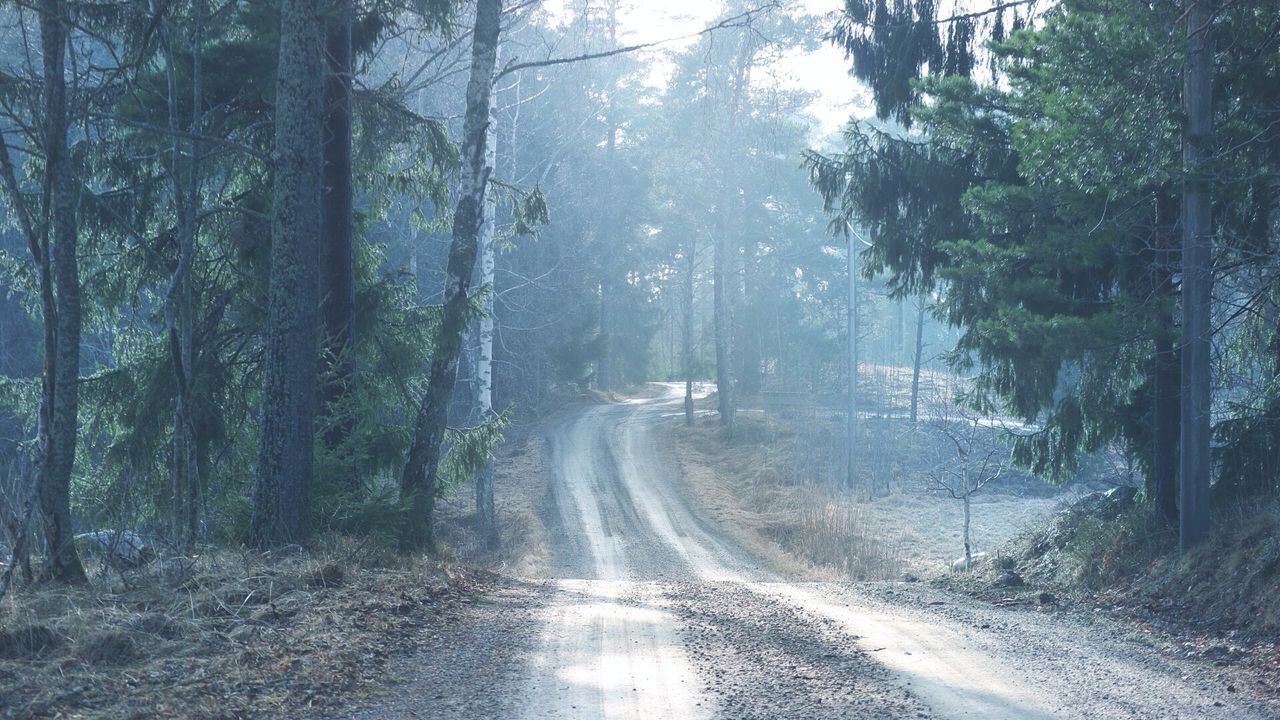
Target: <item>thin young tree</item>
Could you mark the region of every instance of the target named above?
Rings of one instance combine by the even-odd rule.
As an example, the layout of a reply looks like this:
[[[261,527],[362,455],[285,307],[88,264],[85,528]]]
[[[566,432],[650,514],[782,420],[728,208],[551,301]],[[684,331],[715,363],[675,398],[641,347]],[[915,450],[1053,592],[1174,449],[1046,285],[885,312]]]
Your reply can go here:
[[[847,462],[845,484],[847,489],[851,490],[855,487],[859,457],[857,451],[859,356],[859,337],[858,276],[861,270],[858,260],[857,243],[857,235],[850,232],[846,251],[847,273],[847,354],[848,372],[846,444]],[[872,494],[868,486],[868,495]]]
[[[734,310],[735,244],[731,236],[736,190],[733,164],[730,160],[735,154],[734,142],[737,133],[738,115],[749,85],[754,55],[754,35],[749,31],[740,32],[738,49],[726,80],[725,106],[720,111],[722,115],[720,146],[720,173],[714,230],[713,269],[713,300],[718,408],[720,423],[732,435],[736,424],[735,336]]]
[[[682,371],[685,381],[684,401],[683,405],[686,425],[694,425],[695,410],[693,392],[694,357],[695,287],[696,255],[696,240],[691,236],[684,245],[685,261],[683,303],[682,342]]]
[[[1004,474],[1010,463],[1010,451],[1000,442],[997,430],[985,423],[975,414],[944,399],[934,405],[930,426],[954,452],[941,448],[938,463],[926,475],[927,488],[961,502],[963,506],[963,529],[964,569],[970,569],[974,565],[971,534],[972,499]]]
[[[200,475],[194,401],[195,378],[194,351],[195,325],[192,274],[199,221],[202,147],[197,138],[202,133],[203,105],[202,35],[205,7],[202,1],[193,4],[189,32],[185,38],[191,66],[190,88],[180,88],[178,73],[181,33],[168,21],[161,24],[160,32],[165,58],[165,71],[171,150],[170,173],[173,184],[174,207],[177,220],[178,255],[166,294],[165,320],[176,392],[175,398],[173,444],[173,464],[170,499],[170,535],[177,546],[184,547],[194,541],[198,522]],[[181,94],[190,94],[190,112],[184,119],[181,113]]]
[[[1176,200],[1166,188],[1157,191],[1155,214],[1155,234],[1156,258],[1153,269],[1153,298],[1156,314],[1152,376],[1153,393],[1152,404],[1152,454],[1148,485],[1150,499],[1156,515],[1171,527],[1178,523],[1178,495],[1177,478],[1179,458],[1178,452],[1180,415],[1179,398],[1181,380],[1175,320],[1176,305],[1177,239],[1175,229],[1177,218]]]
[[[917,298],[915,337],[912,372],[910,403],[910,421],[914,427],[918,421],[919,396],[923,349],[924,349],[923,334],[926,306],[926,296],[922,295]]]

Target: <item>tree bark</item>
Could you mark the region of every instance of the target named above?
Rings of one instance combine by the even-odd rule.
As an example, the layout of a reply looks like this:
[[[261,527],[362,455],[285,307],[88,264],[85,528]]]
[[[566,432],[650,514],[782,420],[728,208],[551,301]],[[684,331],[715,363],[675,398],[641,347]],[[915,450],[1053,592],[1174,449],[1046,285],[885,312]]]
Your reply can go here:
[[[900,297],[895,304],[895,335],[893,345],[893,351],[894,365],[898,366],[901,361],[904,344],[905,327],[904,304],[904,300]]]
[[[494,239],[495,235],[496,207],[493,202],[484,202],[478,241],[481,284],[489,289],[484,299],[484,311],[479,321],[479,350],[476,356],[477,406],[480,423],[488,422],[494,418],[492,395],[493,363],[493,347],[495,327],[495,281],[496,259]],[[493,468],[487,463],[479,472],[475,480],[475,501],[478,532],[484,547],[491,550],[498,547],[499,541],[496,513]],[[496,111],[496,93],[491,93],[488,110],[488,122],[485,129],[485,173],[491,176],[496,166],[497,154]],[[495,67],[498,58],[495,52]]]
[[[739,279],[735,304],[740,310],[736,317],[737,323],[736,329],[738,339],[735,344],[741,361],[738,376],[738,386],[739,396],[753,396],[759,393],[763,385],[760,332],[760,323],[748,315],[751,309],[747,298],[758,296],[760,292],[756,282],[756,255],[759,248],[754,240],[744,239],[740,261],[736,267]]]
[[[926,304],[925,296],[921,295],[918,302],[915,337],[915,347],[913,365],[911,392],[910,421],[914,425],[918,422],[919,390],[922,362],[923,340],[923,333]]]
[[[0,577],[0,600],[2,600],[11,586],[13,573],[19,564],[23,564],[29,555],[27,546],[31,534],[30,529],[31,521],[35,511],[36,492],[34,486],[24,487],[25,493],[21,510],[15,509],[18,514],[16,520],[10,528],[14,543],[8,563]],[[24,564],[24,570],[29,567]]]
[[[1212,105],[1212,84],[1213,62],[1211,38],[1212,4],[1210,0],[1186,0],[1186,30],[1187,52],[1184,68],[1184,103],[1186,115],[1183,143],[1184,183],[1182,213],[1183,223],[1182,274],[1183,332],[1180,449],[1180,545],[1184,551],[1204,541],[1209,535],[1209,494],[1211,479],[1211,352],[1212,225],[1208,162],[1213,128]]]
[[[733,367],[733,309],[731,303],[731,292],[727,285],[730,275],[728,264],[731,251],[727,234],[727,215],[728,191],[722,189],[720,202],[722,207],[717,209],[716,236],[713,254],[713,305],[714,313],[717,393],[718,411],[720,424],[732,434],[735,427],[735,415]]]
[[[848,418],[847,427],[847,464],[846,487],[852,490],[855,486],[857,454],[856,448],[858,419],[857,389],[859,376],[858,357],[858,337],[859,327],[858,318],[857,277],[859,272],[854,238],[850,237],[847,252],[848,295],[847,304],[847,331],[848,335],[847,360],[849,381],[847,403]],[[867,488],[869,497],[871,488]]]
[[[87,580],[74,545],[69,493],[78,431],[78,389],[81,322],[81,307],[77,249],[76,200],[67,140],[68,121],[64,65],[69,25],[65,5],[59,0],[42,0],[39,18],[43,56],[44,112],[45,193],[52,234],[44,256],[46,346],[40,436],[41,469],[38,497],[46,546],[43,573],[53,580],[81,584]]]
[[[474,269],[489,175],[486,165],[486,129],[492,91],[502,8],[502,0],[478,0],[473,35],[472,64],[467,88],[462,150],[463,166],[459,201],[453,219],[452,236],[445,278],[443,315],[432,358],[428,383],[415,421],[413,441],[401,479],[401,493],[411,504],[411,514],[401,537],[404,549],[434,549],[433,509],[441,445],[447,425],[447,413],[456,380],[469,300],[468,294]]]
[[[623,384],[621,359],[622,355],[619,340],[622,328],[620,300],[626,285],[624,259],[620,252],[603,248],[605,265],[601,291],[601,355],[599,389],[607,391],[620,388]],[[596,222],[599,239],[603,239],[616,229],[617,147],[618,131],[616,104],[617,86],[611,86],[607,91],[607,105],[603,115],[607,131],[603,196]],[[610,48],[618,47],[617,1],[605,3],[607,15]]]
[[[316,4],[306,0],[282,0],[279,63],[277,72],[271,261],[265,346],[262,427],[249,537],[250,544],[261,548],[305,540],[308,536],[313,473],[314,418],[319,325],[318,320],[319,289],[318,259],[321,224],[322,156],[317,150],[322,144],[323,90],[322,17]]]
[[[330,451],[340,447],[355,427],[347,402],[354,379],[353,346],[353,325],[355,310],[355,261],[352,162],[352,0],[333,0],[325,24],[325,45],[326,67],[324,90],[323,193],[320,252],[320,293],[325,335],[325,350],[328,366],[322,397],[332,421],[325,431],[325,445]],[[359,476],[351,467],[345,484],[351,488],[359,487]]]
[[[753,50],[750,37],[745,35],[740,41],[739,57],[730,72],[728,106],[724,112],[723,138],[721,144],[721,175],[714,230],[715,240],[713,255],[713,295],[718,411],[721,426],[732,436],[736,425],[736,384],[734,374],[735,349],[734,344],[735,329],[733,300],[735,292],[735,248],[730,236],[730,206],[733,199],[734,173],[731,159],[734,155],[732,142],[737,130],[737,113],[748,82]]]
[[[693,373],[694,363],[693,353],[694,317],[694,284],[696,244],[691,237],[686,246],[686,267],[685,278],[682,337],[682,362],[685,381],[684,411],[686,425],[694,425]]]
[[[1159,191],[1156,201],[1156,227],[1157,237],[1156,282],[1157,320],[1153,374],[1152,461],[1148,489],[1153,508],[1159,518],[1171,526],[1178,522],[1177,495],[1179,420],[1179,386],[1181,382],[1178,353],[1175,347],[1176,331],[1174,318],[1175,306],[1173,292],[1176,269],[1176,201],[1168,192]]]
[[[175,397],[171,494],[170,532],[176,547],[185,548],[194,542],[197,530],[200,480],[198,445],[194,415],[194,327],[192,275],[199,213],[201,147],[195,139],[202,131],[202,106],[203,100],[201,48],[204,2],[194,4],[190,50],[192,58],[191,111],[188,127],[184,129],[179,116],[179,91],[176,72],[177,53],[172,25],[166,23],[162,30],[166,56],[166,78],[168,86],[170,128],[173,132],[171,175],[173,179],[178,241],[178,255],[167,293],[165,314],[175,385]]]

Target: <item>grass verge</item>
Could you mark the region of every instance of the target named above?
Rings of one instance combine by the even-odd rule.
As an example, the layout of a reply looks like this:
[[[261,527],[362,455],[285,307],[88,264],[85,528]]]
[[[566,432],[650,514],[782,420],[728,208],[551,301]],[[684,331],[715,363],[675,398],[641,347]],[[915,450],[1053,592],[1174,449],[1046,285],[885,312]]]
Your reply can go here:
[[[1168,654],[1203,660],[1219,666],[1240,665],[1255,673],[1260,691],[1272,695],[1280,692],[1280,500],[1273,499],[1216,510],[1212,540],[1184,554],[1178,548],[1176,530],[1155,519],[1147,506],[1138,505],[1109,506],[1088,496],[1041,526],[1007,543],[996,562],[981,566],[977,572],[946,579],[944,586],[1002,604],[1050,605],[1107,614],[1128,623]],[[1003,580],[1011,570],[1024,584],[1011,587]]]

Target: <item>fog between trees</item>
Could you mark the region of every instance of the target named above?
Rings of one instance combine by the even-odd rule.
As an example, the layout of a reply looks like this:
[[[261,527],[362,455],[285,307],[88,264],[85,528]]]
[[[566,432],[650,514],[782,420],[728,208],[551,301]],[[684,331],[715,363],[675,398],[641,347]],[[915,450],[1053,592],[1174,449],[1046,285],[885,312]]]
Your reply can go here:
[[[267,2],[39,0],[0,8],[0,129],[3,133],[3,425],[0,523],[15,566],[73,584],[86,581],[74,536],[103,528],[135,531],[180,552],[202,543],[276,547],[330,532],[364,535],[406,550],[436,550],[435,499],[474,493],[479,531],[490,548],[498,543],[491,464],[507,430],[551,413],[573,394],[626,392],[649,380],[715,384],[717,420],[732,439],[742,413],[789,405],[843,428],[812,448],[812,477],[861,499],[892,491],[888,466],[914,445],[885,442],[877,420],[939,429],[985,484],[1008,465],[1058,482],[1119,466],[1155,515],[1179,528],[1186,548],[1208,538],[1210,504],[1275,493],[1280,472],[1280,248],[1276,216],[1280,79],[1274,3],[1073,1],[963,5],[851,0],[821,16],[796,3],[727,1],[701,32],[672,30],[670,42],[632,43],[626,28],[645,8],[614,2],[395,1]],[[849,125],[829,135],[783,59],[828,42],[843,50],[863,90],[848,99]]]

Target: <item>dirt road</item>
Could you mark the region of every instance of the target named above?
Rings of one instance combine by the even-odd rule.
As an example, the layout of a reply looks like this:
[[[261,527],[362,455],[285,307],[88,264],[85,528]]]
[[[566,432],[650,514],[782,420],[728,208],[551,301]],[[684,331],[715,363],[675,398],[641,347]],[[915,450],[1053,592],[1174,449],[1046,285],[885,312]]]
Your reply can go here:
[[[1165,657],[1119,623],[1058,613],[999,608],[910,584],[803,583],[776,576],[696,514],[655,428],[673,422],[674,389],[664,398],[590,407],[554,428],[551,440],[554,472],[549,506],[553,563],[550,578],[523,583],[479,612],[423,659],[435,667],[410,666],[402,698],[360,717],[469,717],[663,719],[730,718],[1276,718],[1280,713],[1227,670]]]

